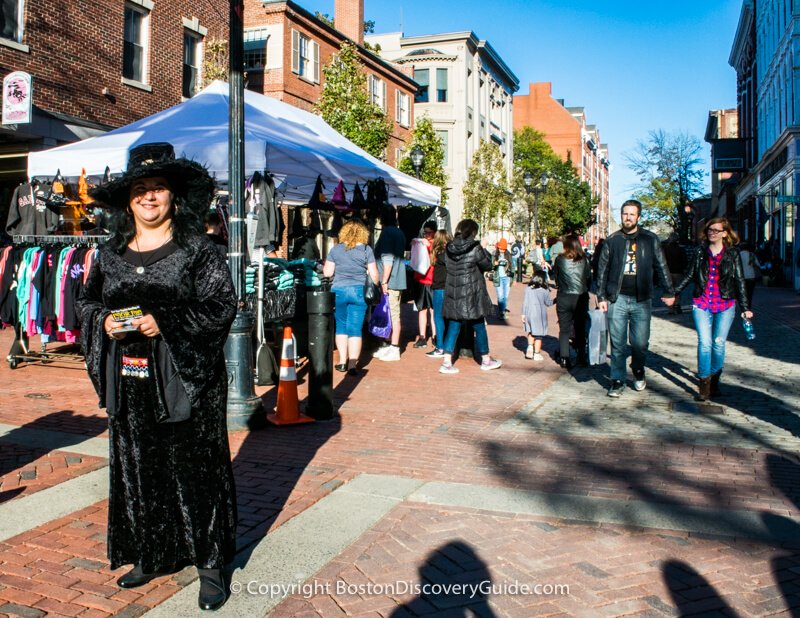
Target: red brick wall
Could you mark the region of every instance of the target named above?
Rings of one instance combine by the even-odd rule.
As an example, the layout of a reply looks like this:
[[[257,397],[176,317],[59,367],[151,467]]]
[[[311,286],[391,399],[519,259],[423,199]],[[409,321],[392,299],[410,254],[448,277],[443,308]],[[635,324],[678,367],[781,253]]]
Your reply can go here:
[[[569,154],[576,167],[580,169],[584,146],[581,136],[581,126],[564,107],[551,96],[551,82],[530,83],[530,95],[514,95],[514,130],[520,129],[529,125],[545,134],[545,139],[562,159],[566,160]]]
[[[277,3],[264,6],[258,1],[246,1],[245,6],[244,22],[246,28],[280,24],[283,30],[282,68],[265,70],[262,81],[259,77],[248,87],[310,112],[314,112],[324,84],[324,76],[320,68],[320,84],[314,84],[291,72],[291,30],[295,29],[320,45],[320,66],[328,64],[339,49],[344,37],[321,27],[317,21],[291,9],[286,3]],[[387,84],[387,115],[394,125],[387,150],[387,163],[396,166],[395,151],[409,141],[412,126],[405,128],[395,122],[395,93],[398,89],[409,96],[409,121],[413,124],[413,111],[414,89],[410,84],[385,67],[366,52],[361,52],[361,59],[367,73],[375,75]],[[262,87],[255,87],[261,81]]]
[[[335,0],[335,6],[334,17],[336,28],[346,36],[359,44],[363,45],[364,37],[363,29],[364,17],[364,0]]]
[[[15,70],[25,70],[33,76],[35,106],[47,111],[63,113],[83,119],[113,126],[121,126],[181,102],[183,43],[183,18],[198,18],[200,25],[208,29],[207,38],[228,38],[228,10],[215,10],[211,3],[185,0],[156,1],[150,16],[149,74],[152,93],[121,83],[122,72],[124,0],[76,0],[67,7],[43,0],[28,0],[25,4],[25,31],[23,43],[30,47],[29,54],[0,45],[0,76]],[[115,100],[101,94],[106,86]]]

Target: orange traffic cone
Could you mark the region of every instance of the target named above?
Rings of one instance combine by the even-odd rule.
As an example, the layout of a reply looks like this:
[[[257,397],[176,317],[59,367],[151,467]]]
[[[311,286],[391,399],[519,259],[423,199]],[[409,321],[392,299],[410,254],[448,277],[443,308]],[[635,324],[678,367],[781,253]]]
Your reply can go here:
[[[296,362],[294,341],[291,326],[285,326],[284,330],[283,345],[280,366],[276,408],[274,412],[267,415],[268,421],[276,425],[284,425],[313,422],[313,418],[302,415],[299,408],[296,373],[295,368]]]

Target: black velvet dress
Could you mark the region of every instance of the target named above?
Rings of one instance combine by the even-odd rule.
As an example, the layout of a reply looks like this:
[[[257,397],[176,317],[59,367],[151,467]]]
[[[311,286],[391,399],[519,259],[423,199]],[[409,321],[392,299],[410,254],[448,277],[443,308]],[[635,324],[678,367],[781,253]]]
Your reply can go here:
[[[157,256],[149,252],[119,254],[103,246],[76,307],[82,323],[82,343],[90,376],[109,417],[110,479],[108,553],[112,569],[125,564],[141,564],[144,573],[187,562],[201,568],[220,568],[232,559],[235,552],[235,490],[226,431],[227,379],[222,349],[235,314],[236,299],[228,267],[208,240],[198,235],[186,249],[169,244]],[[154,354],[167,352],[191,406],[190,418],[178,422],[164,421],[165,397],[157,382]],[[115,343],[105,334],[104,321],[110,311],[136,305],[153,315],[162,334],[153,339],[134,333]],[[131,359],[149,359],[148,370],[132,368]],[[146,265],[143,273],[136,272],[143,260]],[[122,371],[123,356],[127,369]]]

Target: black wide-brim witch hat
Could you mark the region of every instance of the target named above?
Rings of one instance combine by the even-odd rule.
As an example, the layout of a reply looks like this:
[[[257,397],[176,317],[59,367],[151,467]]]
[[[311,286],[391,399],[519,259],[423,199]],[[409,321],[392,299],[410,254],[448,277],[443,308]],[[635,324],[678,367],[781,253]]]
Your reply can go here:
[[[215,182],[206,169],[200,164],[185,158],[176,158],[173,146],[165,142],[141,144],[130,150],[127,171],[120,177],[89,190],[89,195],[103,208],[126,208],[130,202],[130,188],[135,181],[145,178],[162,177],[167,181],[173,194],[183,199],[186,206],[202,215],[207,211],[215,189]]]

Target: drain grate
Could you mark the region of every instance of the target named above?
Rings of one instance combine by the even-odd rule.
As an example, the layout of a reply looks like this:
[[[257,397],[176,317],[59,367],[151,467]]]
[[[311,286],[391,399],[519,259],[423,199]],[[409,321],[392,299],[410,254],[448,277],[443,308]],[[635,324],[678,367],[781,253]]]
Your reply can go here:
[[[48,399],[52,396],[48,393],[29,393],[25,395],[26,398],[37,399]]]

